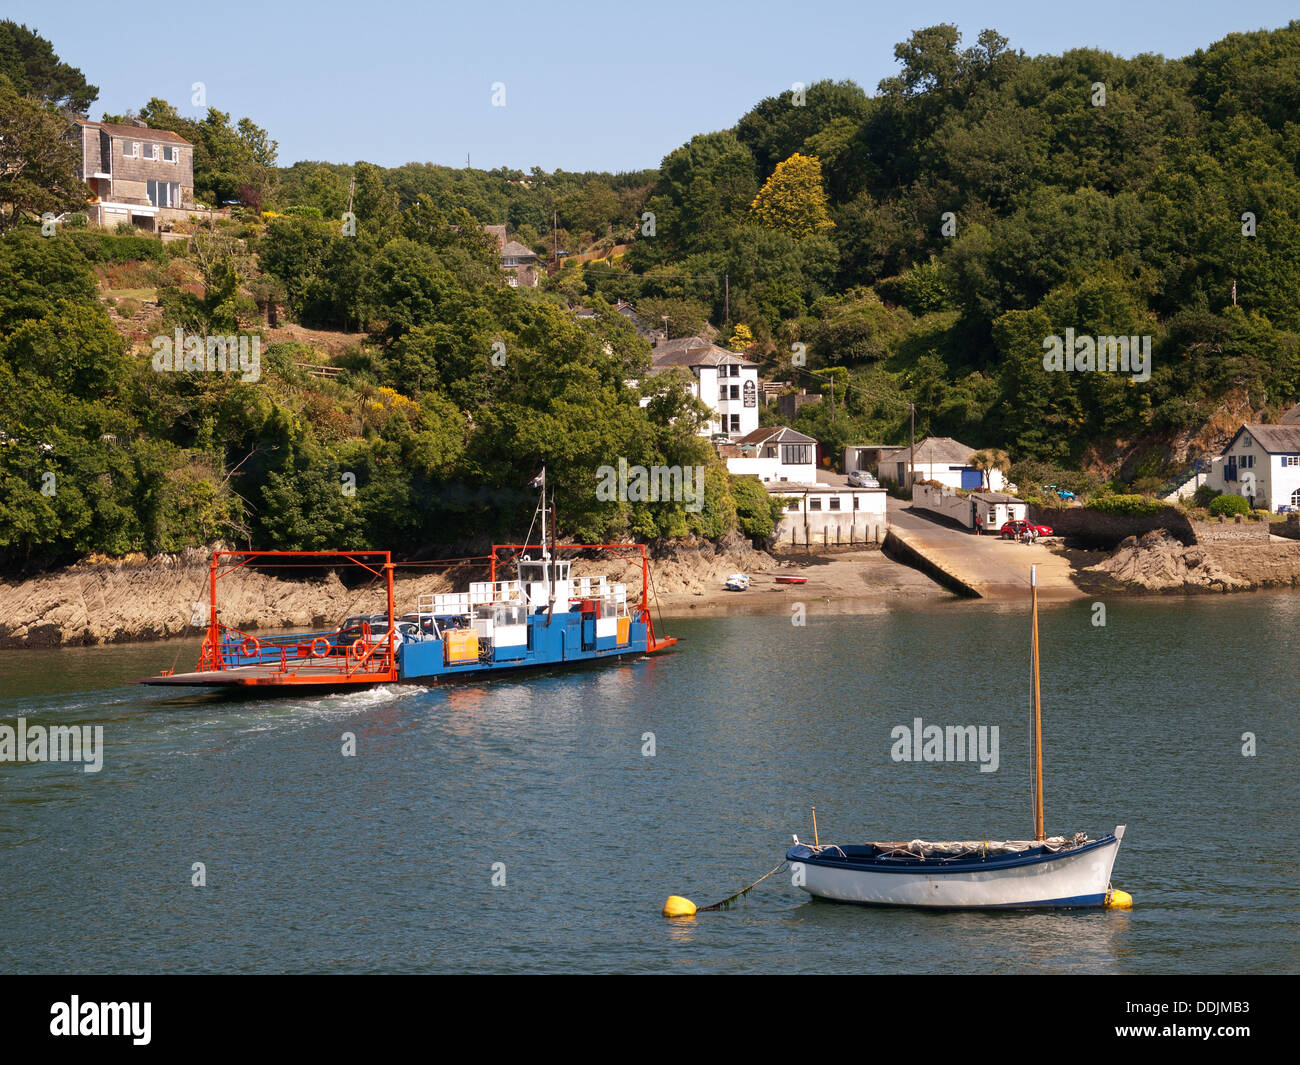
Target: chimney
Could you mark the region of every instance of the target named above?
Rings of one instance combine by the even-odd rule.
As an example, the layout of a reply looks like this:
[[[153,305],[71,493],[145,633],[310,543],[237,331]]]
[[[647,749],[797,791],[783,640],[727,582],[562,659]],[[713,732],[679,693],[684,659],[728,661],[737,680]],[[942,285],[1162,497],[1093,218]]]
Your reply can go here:
[[[142,120],[143,119],[135,118],[132,123],[135,127],[147,129],[149,128],[146,121]]]

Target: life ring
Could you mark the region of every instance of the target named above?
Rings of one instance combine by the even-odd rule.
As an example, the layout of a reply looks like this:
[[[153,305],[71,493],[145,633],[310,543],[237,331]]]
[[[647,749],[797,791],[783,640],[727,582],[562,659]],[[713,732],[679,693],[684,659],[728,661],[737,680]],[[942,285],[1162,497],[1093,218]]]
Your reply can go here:
[[[351,646],[352,651],[358,658],[362,655],[366,646],[366,640],[363,638],[357,638]]]
[[[260,642],[255,638],[250,636],[245,639],[240,646],[240,654],[246,657],[260,656]]]
[[[328,640],[324,637],[317,637],[311,641],[309,649],[311,657],[316,658],[325,657],[329,652],[330,645]]]

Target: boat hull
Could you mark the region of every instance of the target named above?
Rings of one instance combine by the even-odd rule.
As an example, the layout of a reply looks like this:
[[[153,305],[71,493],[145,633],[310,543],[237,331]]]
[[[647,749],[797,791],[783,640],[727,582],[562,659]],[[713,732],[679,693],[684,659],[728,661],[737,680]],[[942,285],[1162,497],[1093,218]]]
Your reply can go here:
[[[811,895],[835,901],[867,905],[916,907],[942,909],[1053,908],[1099,907],[1105,904],[1120,840],[1112,835],[1068,850],[982,859],[908,861],[859,857],[852,853],[863,848],[844,848],[844,857],[827,857],[825,848],[819,854],[800,844],[788,850],[787,859],[799,866],[794,881]]]

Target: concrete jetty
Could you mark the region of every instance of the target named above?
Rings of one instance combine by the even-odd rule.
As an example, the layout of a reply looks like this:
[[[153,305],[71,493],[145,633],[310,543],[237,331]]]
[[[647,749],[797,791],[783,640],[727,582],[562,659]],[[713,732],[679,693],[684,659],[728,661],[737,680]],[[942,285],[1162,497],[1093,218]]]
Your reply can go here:
[[[884,546],[887,551],[922,570],[958,594],[982,598],[1024,598],[1028,596],[1030,565],[1038,565],[1039,599],[1058,600],[1082,598],[1084,594],[1072,581],[1068,561],[1040,543],[1026,544],[1003,539],[994,532],[979,536],[911,509],[908,503],[890,497],[887,506],[889,530]]]

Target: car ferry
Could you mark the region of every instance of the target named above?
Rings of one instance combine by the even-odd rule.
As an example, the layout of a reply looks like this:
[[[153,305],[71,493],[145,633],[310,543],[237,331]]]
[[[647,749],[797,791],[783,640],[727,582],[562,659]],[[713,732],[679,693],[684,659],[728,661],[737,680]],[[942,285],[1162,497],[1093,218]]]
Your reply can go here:
[[[471,583],[464,592],[419,595],[414,609],[399,613],[394,594],[394,564],[388,552],[341,552],[215,551],[210,568],[208,625],[197,668],[189,673],[166,671],[139,682],[151,685],[293,690],[344,690],[394,683],[429,684],[536,668],[555,668],[656,653],[675,645],[676,638],[656,635],[648,603],[649,559],[644,544],[547,544],[545,493],[543,488],[541,543],[492,546],[488,581]],[[356,565],[386,583],[387,611],[344,618],[335,629],[260,637],[222,623],[218,597],[219,579],[245,566],[320,566],[332,563]],[[558,558],[559,551],[601,550],[619,557],[640,557],[642,576],[640,597],[630,597],[627,585],[601,576],[573,576],[571,559]],[[499,581],[500,570],[513,575]]]

